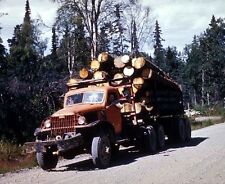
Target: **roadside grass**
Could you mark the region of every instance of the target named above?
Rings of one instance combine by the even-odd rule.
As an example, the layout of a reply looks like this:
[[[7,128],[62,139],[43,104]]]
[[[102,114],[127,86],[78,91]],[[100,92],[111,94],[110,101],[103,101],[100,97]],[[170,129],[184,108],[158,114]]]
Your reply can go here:
[[[217,124],[225,122],[225,118],[223,117],[222,119],[218,120],[209,120],[198,122],[197,123],[194,119],[190,118],[192,119],[189,118],[189,119],[191,123],[191,129],[194,130],[200,129],[206,127]]]
[[[25,146],[23,146],[17,145],[11,142],[3,140],[0,140],[0,174],[3,174],[7,172],[11,172],[26,168],[31,168],[37,165],[36,163],[35,156],[34,154],[27,154],[25,150]]]
[[[209,108],[205,107],[199,107],[201,106],[197,107],[196,106],[195,110],[200,111],[201,115],[204,116],[218,116],[222,118],[220,119],[212,119],[199,122],[195,121],[195,117],[189,118],[189,119],[191,123],[192,130],[194,130],[210,126],[216,124],[222,123],[225,122],[225,108],[221,106],[217,106]]]

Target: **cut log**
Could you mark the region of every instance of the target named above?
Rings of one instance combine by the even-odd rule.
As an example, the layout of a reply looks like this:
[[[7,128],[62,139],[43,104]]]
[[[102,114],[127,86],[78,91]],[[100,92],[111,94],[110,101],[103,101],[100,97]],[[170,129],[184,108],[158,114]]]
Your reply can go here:
[[[79,71],[79,75],[81,79],[88,79],[86,78],[90,77],[90,71],[89,73],[88,69],[84,68]]]
[[[140,77],[136,78],[134,78],[133,81],[133,86],[138,89],[140,89],[144,83],[144,79]]]
[[[120,57],[116,57],[114,60],[114,66],[117,68],[124,68],[125,66],[125,64],[122,60],[122,56],[118,56]]]
[[[132,105],[131,103],[123,103],[123,108],[122,106],[121,112],[124,113],[132,112],[132,108],[133,110]]]
[[[93,71],[95,71],[99,70],[100,66],[100,62],[97,60],[92,60],[90,66]]]
[[[138,91],[138,89],[133,85],[132,84],[132,89],[134,94],[136,94]]]
[[[122,79],[114,82],[117,84],[121,84],[122,82],[122,80],[124,76],[122,73],[118,73],[114,75],[113,79]]]
[[[134,73],[134,68],[131,66],[126,66],[123,70],[124,77],[125,76],[129,76],[129,77],[133,75]]]
[[[75,85],[78,83],[83,80],[82,79],[75,79],[75,78],[71,78],[71,79],[69,79],[69,81],[67,82],[67,85],[70,89],[76,89],[76,87],[73,87]],[[71,88],[72,87],[72,88]]]
[[[130,57],[127,55],[123,55],[121,59],[123,63],[127,64],[130,60]]]
[[[153,73],[152,69],[148,68],[146,68],[142,71],[141,75],[144,79],[148,79],[152,77],[152,71]]]
[[[106,79],[108,75],[105,71],[96,71],[93,76],[94,79]]]
[[[107,52],[103,52],[99,54],[98,59],[99,62],[104,62],[108,61],[109,57],[109,54]]]
[[[123,96],[124,87],[119,87],[118,90],[121,96],[122,95]]]
[[[145,63],[145,59],[143,57],[139,57],[137,58],[133,58],[132,61],[132,66],[136,69],[140,69],[144,67]]]
[[[135,103],[135,110],[136,114],[139,114],[142,110],[142,105],[139,101],[138,103]]]

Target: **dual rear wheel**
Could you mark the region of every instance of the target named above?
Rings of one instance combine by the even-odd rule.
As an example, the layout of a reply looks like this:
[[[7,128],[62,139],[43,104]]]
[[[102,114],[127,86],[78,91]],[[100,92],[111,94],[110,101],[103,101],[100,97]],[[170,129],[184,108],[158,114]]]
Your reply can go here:
[[[165,134],[164,129],[162,125],[159,125],[155,127],[151,126],[146,127],[143,132],[142,139],[143,140],[139,141],[139,148],[140,148],[145,152],[150,154],[154,154],[157,150],[163,150],[165,147]]]
[[[181,119],[174,120],[173,125],[170,130],[169,133],[168,137],[170,142],[178,142],[182,143],[190,141],[191,137],[191,126],[189,120],[185,118],[179,118]]]

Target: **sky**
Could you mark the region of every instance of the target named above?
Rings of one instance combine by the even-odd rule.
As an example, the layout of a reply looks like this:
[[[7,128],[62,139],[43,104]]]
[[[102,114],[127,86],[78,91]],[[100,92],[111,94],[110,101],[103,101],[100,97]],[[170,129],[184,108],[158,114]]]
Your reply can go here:
[[[225,0],[142,0],[146,6],[150,6],[152,13],[153,18],[158,20],[160,26],[162,31],[162,36],[164,40],[163,45],[165,48],[169,46],[176,46],[179,51],[182,51],[185,45],[191,43],[194,35],[198,35],[206,30],[210,22],[212,15],[215,15],[216,18],[225,18]],[[25,4],[26,0],[0,0],[0,12],[9,13],[7,15],[0,17],[0,25],[3,29],[1,31],[0,35],[3,40],[3,44],[7,47],[7,39],[11,38],[13,33],[14,27],[18,24],[22,24],[25,11]],[[54,21],[56,16],[57,4],[52,3],[51,0],[30,0],[31,15],[32,19],[38,18],[40,16],[43,20],[46,25],[49,25],[49,28],[43,29],[43,38],[49,38],[49,46],[51,43],[51,27]]]

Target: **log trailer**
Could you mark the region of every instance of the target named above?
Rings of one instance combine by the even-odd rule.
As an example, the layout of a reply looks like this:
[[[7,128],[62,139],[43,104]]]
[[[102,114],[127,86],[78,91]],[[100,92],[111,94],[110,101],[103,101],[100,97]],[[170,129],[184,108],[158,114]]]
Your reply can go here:
[[[135,146],[141,151],[152,154],[159,150],[163,150],[165,146],[165,139],[168,138],[168,141],[176,141],[183,142],[191,140],[191,129],[190,124],[184,114],[184,112],[181,87],[168,76],[151,62],[141,57],[137,58],[131,58],[127,55],[114,58],[107,53],[101,53],[97,60],[92,60],[90,69],[82,69],[80,72],[80,79],[70,79],[68,83],[68,91],[64,97],[64,107],[47,118],[42,122],[40,128],[36,129],[34,134],[36,137],[35,145],[37,162],[42,169],[48,170],[56,167],[59,156],[68,159],[73,159],[76,155],[84,153],[90,153],[95,166],[99,168],[107,168],[110,164],[111,158],[119,149],[120,145],[125,146]]]

